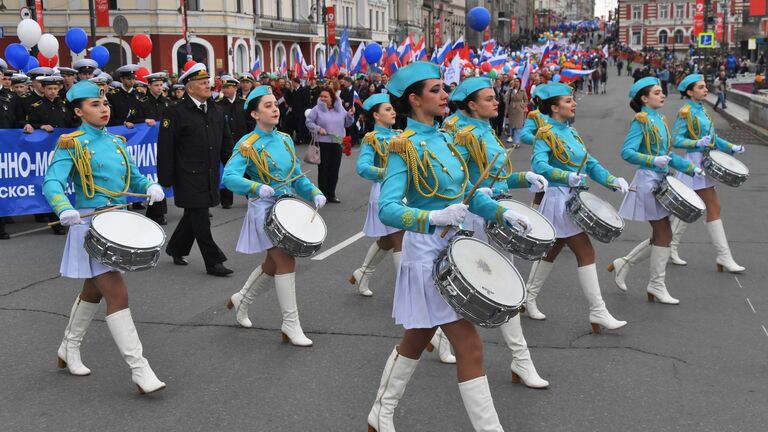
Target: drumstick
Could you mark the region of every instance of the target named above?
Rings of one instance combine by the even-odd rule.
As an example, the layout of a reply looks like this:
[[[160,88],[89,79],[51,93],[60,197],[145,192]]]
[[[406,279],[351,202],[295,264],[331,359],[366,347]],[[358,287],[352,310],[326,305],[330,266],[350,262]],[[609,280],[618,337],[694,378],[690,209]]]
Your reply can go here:
[[[116,205],[105,209],[93,212],[87,214],[81,215],[81,218],[83,218],[97,215],[112,211],[117,209],[126,207],[130,205],[131,205],[131,203],[127,203],[125,204]],[[61,224],[61,220],[49,223],[48,222],[48,227],[53,226]]]
[[[314,223],[313,222],[318,213],[319,207],[316,206],[312,216],[310,220],[310,223]]]
[[[304,176],[309,172],[307,171],[306,171],[294,177],[276,185],[273,188],[275,191],[280,188],[286,185],[291,183],[296,180]],[[248,201],[252,202],[256,201],[261,198],[253,198]]]
[[[585,155],[581,163],[578,168],[577,172],[575,173],[578,175],[580,175],[581,171],[585,165],[588,159],[588,151],[587,153],[585,148]],[[571,193],[575,187],[571,187],[570,190]]]
[[[150,195],[148,194],[143,194],[128,192],[123,192],[122,194],[127,196],[138,197],[146,198],[150,198]]]
[[[498,180],[501,173],[504,168],[504,162],[502,165],[493,177],[493,180],[489,187],[491,189],[492,189],[494,184]],[[519,145],[513,145],[511,148],[505,151],[505,159],[508,161],[511,154],[515,149],[519,147]]]
[[[497,153],[481,175],[470,191],[465,197],[462,204],[466,205],[471,199],[481,183],[486,179],[489,173],[491,168],[494,166],[496,161],[501,154],[502,153]],[[440,235],[442,239],[447,235],[451,228],[451,226],[446,226]]]
[[[52,222],[47,224],[46,226],[29,230],[10,235],[11,238],[13,238],[46,230],[53,226],[61,224],[60,220],[55,222]],[[90,214],[82,215],[81,217],[93,216],[99,214],[119,208],[127,207],[131,203],[116,206],[109,209],[102,210],[98,212],[88,213]]]

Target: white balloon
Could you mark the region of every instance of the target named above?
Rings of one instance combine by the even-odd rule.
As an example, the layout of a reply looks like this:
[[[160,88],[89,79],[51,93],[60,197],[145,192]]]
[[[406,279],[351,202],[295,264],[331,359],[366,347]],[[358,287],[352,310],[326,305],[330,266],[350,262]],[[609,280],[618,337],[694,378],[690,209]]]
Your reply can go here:
[[[43,34],[40,38],[37,44],[40,52],[43,56],[47,58],[51,58],[58,53],[59,47],[59,43],[56,37],[51,34]]]
[[[308,117],[311,111],[311,109],[306,109],[304,115],[305,113],[305,118]]]
[[[39,25],[35,20],[29,19],[24,19],[17,25],[17,35],[21,42],[25,47],[30,48],[37,44],[41,36],[41,29]]]

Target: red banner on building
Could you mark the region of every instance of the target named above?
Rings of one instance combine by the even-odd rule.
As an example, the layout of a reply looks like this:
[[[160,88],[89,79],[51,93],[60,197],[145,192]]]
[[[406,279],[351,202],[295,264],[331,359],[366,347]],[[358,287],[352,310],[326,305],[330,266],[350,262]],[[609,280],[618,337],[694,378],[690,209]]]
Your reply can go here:
[[[327,6],[327,13],[326,17],[327,21],[328,41],[329,45],[334,45],[336,41],[335,40],[336,35],[335,34],[335,6]]]
[[[768,13],[768,1],[764,0],[751,0],[749,3],[750,12],[750,16],[766,16]]]
[[[440,48],[441,46],[441,22],[439,18],[435,20],[434,29],[434,46],[436,50]]]
[[[539,26],[539,17],[536,13],[534,16],[534,28],[538,28]]]
[[[35,18],[41,29],[44,33],[44,28],[43,7],[42,0],[35,0]]]
[[[514,16],[510,18],[511,26],[511,32],[512,34],[516,34],[517,32],[517,17]]]
[[[109,0],[95,0],[96,26],[109,26]]]
[[[717,14],[716,24],[715,37],[716,41],[718,41],[722,42],[723,40],[723,25],[724,15],[723,11],[718,11]]]
[[[695,36],[704,31],[705,0],[696,0],[694,14],[694,23],[693,30],[692,34]]]

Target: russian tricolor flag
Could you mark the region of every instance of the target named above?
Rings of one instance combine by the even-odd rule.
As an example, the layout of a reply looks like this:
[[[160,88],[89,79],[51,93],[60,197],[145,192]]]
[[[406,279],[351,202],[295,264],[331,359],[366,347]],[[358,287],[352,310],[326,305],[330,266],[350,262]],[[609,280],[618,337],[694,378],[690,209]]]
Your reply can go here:
[[[417,44],[413,47],[414,57],[415,61],[427,60],[427,54],[423,35],[422,37]]]
[[[262,72],[261,65],[259,57],[256,57],[255,63],[254,64],[251,70],[251,74],[254,76],[259,76]]]
[[[412,40],[410,34],[400,45],[397,49],[399,60],[401,65],[408,64],[411,60],[412,56],[411,51]]]

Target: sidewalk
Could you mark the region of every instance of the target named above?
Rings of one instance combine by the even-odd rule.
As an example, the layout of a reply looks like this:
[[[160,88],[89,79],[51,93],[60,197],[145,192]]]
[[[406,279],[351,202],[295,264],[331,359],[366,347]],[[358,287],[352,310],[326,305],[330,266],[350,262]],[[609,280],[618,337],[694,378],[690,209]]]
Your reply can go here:
[[[728,103],[728,108],[726,109],[719,108],[716,112],[730,122],[742,124],[743,125],[764,139],[768,140],[768,129],[759,126],[749,122],[749,109],[733,103]],[[707,97],[706,102],[713,107],[717,100],[717,96],[713,93],[709,93]]]

